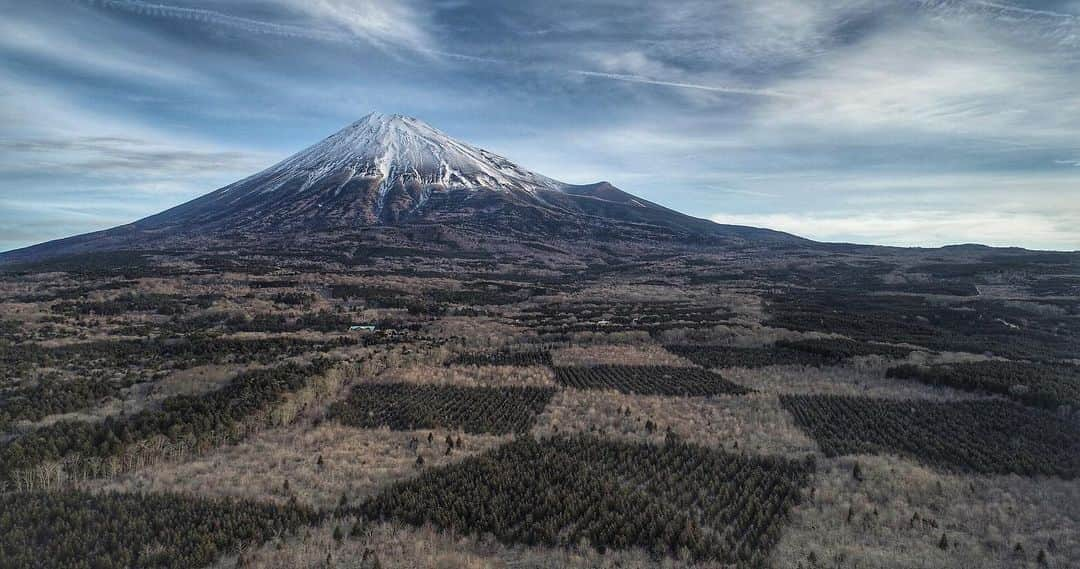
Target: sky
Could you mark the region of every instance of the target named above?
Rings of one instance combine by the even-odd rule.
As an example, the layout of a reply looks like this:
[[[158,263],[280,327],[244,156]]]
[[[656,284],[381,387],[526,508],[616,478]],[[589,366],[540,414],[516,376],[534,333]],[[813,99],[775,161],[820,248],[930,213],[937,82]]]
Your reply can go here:
[[[1061,250],[1080,250],[1080,0],[664,0],[514,0],[0,0],[0,251],[122,224],[178,204],[269,166],[373,111],[416,116],[453,136],[510,158],[522,166],[568,183],[606,180],[629,192],[700,218],[783,230],[819,240],[914,246],[970,243]]]

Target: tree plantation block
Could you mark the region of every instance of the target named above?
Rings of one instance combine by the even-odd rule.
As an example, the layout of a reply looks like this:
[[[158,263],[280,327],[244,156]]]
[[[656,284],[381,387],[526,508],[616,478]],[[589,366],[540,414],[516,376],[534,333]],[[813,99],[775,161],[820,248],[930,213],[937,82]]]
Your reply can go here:
[[[775,365],[800,365],[821,366],[838,364],[851,357],[870,355],[882,355],[894,357],[904,357],[914,350],[908,348],[896,347],[882,344],[868,343],[839,338],[823,338],[810,340],[788,341],[777,341],[774,345],[761,347],[742,347],[711,345],[668,345],[664,347],[669,351],[684,357],[698,365],[708,368],[736,367],[757,368]]]
[[[231,553],[241,546],[258,544],[296,531],[319,520],[320,516],[311,510],[294,505],[280,505],[233,499],[205,499],[178,494],[107,493],[102,494],[67,491],[44,493],[0,493],[0,565],[6,569],[67,568],[72,569],[187,569],[206,566],[221,555]]]
[[[447,361],[448,365],[497,366],[535,366],[540,365],[549,366],[553,363],[549,351],[502,351],[490,353],[468,353],[457,356]]]
[[[368,428],[388,427],[395,430],[429,429],[434,428],[461,429],[468,433],[487,434],[500,434],[527,431],[552,397],[554,390],[549,388],[529,387],[472,387],[395,383],[387,384],[374,383],[357,385],[346,400],[331,406],[329,415],[347,425]]]
[[[788,512],[798,501],[813,469],[812,462],[764,457],[749,457],[672,441],[663,445],[622,443],[588,436],[543,439],[521,438],[487,453],[449,466],[427,471],[414,480],[394,485],[363,504],[358,511],[371,518],[400,520],[413,525],[432,524],[445,529],[472,534],[490,533],[505,543],[556,546],[586,545],[600,550],[642,548],[660,556],[671,555],[690,560],[724,562],[740,567],[759,567],[777,540]]]
[[[1080,408],[1080,366],[1072,364],[1049,364],[992,360],[946,365],[926,366],[904,365],[891,368],[887,371],[887,377],[899,379],[909,379],[933,385],[943,385],[969,391],[983,391],[1001,394],[1026,404],[1054,410],[1061,406],[1068,406],[1074,409]]]
[[[854,396],[814,395],[781,395],[781,403],[791,412],[799,426],[817,441],[826,456],[857,454],[895,454],[912,458],[933,466],[952,471],[993,474],[1048,475],[1074,479],[1080,472],[1080,428],[1048,413],[999,400],[940,402],[921,400],[891,400]]]
[[[557,381],[565,386],[581,389],[613,389],[621,392],[645,395],[692,396],[737,395],[748,393],[748,389],[723,379],[720,375],[699,368],[664,366],[632,366],[601,365],[597,366],[572,366],[555,368]]]

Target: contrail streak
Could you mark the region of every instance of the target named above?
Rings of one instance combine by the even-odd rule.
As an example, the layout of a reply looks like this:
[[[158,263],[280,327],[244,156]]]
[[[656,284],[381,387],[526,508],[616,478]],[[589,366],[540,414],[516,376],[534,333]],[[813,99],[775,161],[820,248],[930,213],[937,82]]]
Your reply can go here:
[[[638,75],[610,73],[582,70],[573,70],[568,73],[585,76],[637,83],[675,87],[713,92],[757,96],[785,98],[798,98],[792,94],[770,90],[710,85],[657,79]]]
[[[978,0],[974,0],[972,4],[1002,11],[1028,15],[1033,16],[1039,16],[1055,18],[1071,21],[1075,21],[1080,18],[1075,15],[1047,10],[1033,9],[988,1]]]
[[[274,23],[240,17],[206,9],[181,7],[135,0],[74,0],[75,2],[133,13],[144,16],[184,20],[227,27],[250,33],[280,36],[290,38],[301,38],[325,41],[346,42],[355,41],[352,37],[342,33],[329,30],[314,29],[302,26]]]

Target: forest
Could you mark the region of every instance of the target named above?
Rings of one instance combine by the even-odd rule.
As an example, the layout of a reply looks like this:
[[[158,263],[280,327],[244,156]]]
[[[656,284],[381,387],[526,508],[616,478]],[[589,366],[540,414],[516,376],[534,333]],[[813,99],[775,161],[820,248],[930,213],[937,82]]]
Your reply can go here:
[[[0,341],[0,363],[4,363],[0,375],[0,383],[20,377],[25,377],[30,370],[42,368],[60,369],[72,374],[85,374],[101,369],[127,372],[135,368],[143,369],[143,376],[147,370],[180,369],[215,363],[271,363],[281,359],[306,353],[359,344],[363,339],[341,336],[325,340],[311,340],[288,338],[238,339],[198,335],[192,335],[186,338],[133,340],[102,340],[67,344],[54,347],[42,347],[35,345],[6,345]]]
[[[543,258],[501,261],[441,242],[434,254],[384,233],[377,245],[359,245],[359,229],[320,251],[311,243],[261,244],[250,249],[124,253],[63,259],[0,272],[0,568],[370,569],[374,567],[747,568],[752,569],[1066,568],[1080,560],[1080,523],[1073,514],[1080,463],[1080,342],[1080,302],[1066,295],[1073,280],[1055,255],[1033,263],[966,252],[963,263],[942,252],[896,252],[879,258],[840,246],[825,252],[787,251],[770,258],[749,250],[641,253],[606,246],[576,265]]]
[[[892,295],[877,295],[838,290],[804,291],[790,289],[768,296],[768,325],[794,330],[828,332],[863,341],[912,344],[935,350],[989,354],[1006,358],[1051,361],[1073,358],[1080,350],[1080,320],[1066,313],[1026,310],[1017,304],[991,300],[964,301],[943,306],[920,296]]]
[[[257,544],[295,532],[320,520],[319,514],[296,504],[281,505],[238,499],[208,499],[176,494],[109,493],[97,494],[75,491],[0,494],[0,558],[5,569],[42,569],[48,567],[75,569],[185,569],[204,566],[241,545]]]
[[[806,365],[819,367],[838,364],[851,357],[871,355],[881,355],[901,358],[908,355],[913,349],[875,343],[861,342],[840,338],[823,338],[793,341],[780,340],[769,346],[755,347],[741,347],[717,345],[666,345],[665,349],[688,359],[698,365],[708,368],[742,367],[747,368],[758,368],[776,365]]]
[[[1073,478],[1080,474],[1080,427],[1048,413],[1000,400],[937,402],[922,400],[890,400],[856,396],[814,395],[781,395],[781,403],[794,417],[798,425],[817,442],[826,456],[858,454],[896,454],[910,457],[928,465],[952,471],[991,474],[1045,475]]]
[[[473,387],[430,385],[403,383],[366,383],[355,386],[348,398],[331,406],[328,415],[350,426],[369,428],[387,427],[398,430],[437,429],[463,430],[468,433],[487,434],[523,433],[528,431],[538,414],[542,412],[554,393],[554,389],[534,387]]]
[[[32,386],[15,388],[0,392],[0,433],[7,431],[16,421],[37,421],[49,415],[71,412],[84,409],[104,399],[118,394],[121,388],[117,383],[101,377],[86,377],[64,382],[53,378],[43,378]]]
[[[417,525],[429,523],[457,532],[490,534],[507,543],[571,546],[585,541],[600,550],[643,547],[658,557],[668,555],[695,560],[717,560],[740,567],[759,567],[776,541],[789,510],[799,502],[813,468],[812,462],[747,457],[670,440],[664,445],[618,443],[590,436],[542,439],[523,437],[478,457],[466,459],[451,466],[426,471],[416,479],[394,485],[363,504],[358,511],[374,519],[391,518]]]
[[[501,351],[489,352],[463,353],[446,361],[447,365],[490,366],[552,366],[550,352],[541,350],[499,350]]]
[[[1062,363],[1038,363],[992,360],[931,366],[903,365],[887,369],[887,377],[914,380],[933,385],[942,385],[969,391],[982,391],[1004,395],[1026,404],[1053,410],[1063,406],[1073,409],[1080,409],[1080,366]]]
[[[202,438],[227,431],[283,397],[287,393],[296,391],[306,385],[310,378],[328,371],[333,363],[324,359],[307,366],[287,364],[274,368],[244,372],[221,389],[200,395],[176,395],[163,400],[159,408],[143,410],[127,416],[107,417],[101,423],[70,420],[60,421],[0,443],[0,481],[10,481],[16,472],[73,455],[86,459],[101,459],[119,454],[133,443],[160,435],[170,441]],[[80,464],[84,468],[95,469],[104,465],[99,461],[86,460]]]
[[[564,386],[580,389],[612,389],[625,393],[644,395],[688,396],[737,395],[748,393],[747,389],[724,379],[719,375],[699,368],[664,366],[638,366],[601,365],[597,366],[583,366],[555,367],[556,380]]]

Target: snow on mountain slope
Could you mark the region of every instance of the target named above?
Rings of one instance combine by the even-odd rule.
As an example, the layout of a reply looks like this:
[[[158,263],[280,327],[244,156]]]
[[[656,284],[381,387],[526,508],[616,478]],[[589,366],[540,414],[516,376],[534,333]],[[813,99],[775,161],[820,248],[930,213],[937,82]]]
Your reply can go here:
[[[306,176],[308,181],[300,188],[302,192],[324,178],[345,171],[353,177],[380,178],[382,194],[396,183],[415,182],[425,185],[437,185],[444,189],[468,189],[475,188],[534,191],[541,189],[556,190],[563,188],[565,184],[519,167],[505,158],[453,139],[441,131],[418,119],[397,114],[391,115],[372,113],[316,144],[256,175],[264,180],[262,192],[274,191],[281,186],[273,183],[275,179],[282,183],[299,175]]]

